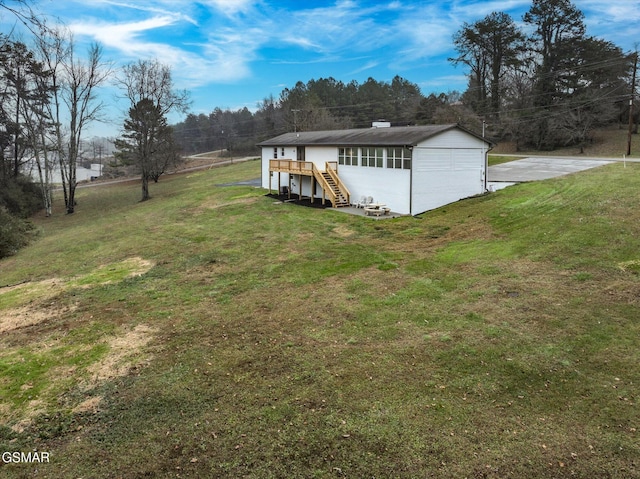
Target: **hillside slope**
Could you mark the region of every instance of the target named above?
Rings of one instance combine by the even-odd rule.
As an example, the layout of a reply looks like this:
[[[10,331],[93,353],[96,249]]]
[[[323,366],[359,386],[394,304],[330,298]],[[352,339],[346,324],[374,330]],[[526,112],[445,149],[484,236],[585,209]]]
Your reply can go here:
[[[42,239],[0,264],[0,287],[0,450],[50,452],[48,464],[0,464],[0,477],[262,477],[491,477],[495,478],[640,477],[637,400],[640,371],[640,215],[638,208],[640,165],[617,164],[559,179],[520,185],[414,217],[377,221],[333,211],[276,203],[261,190],[244,186],[214,186],[259,177],[259,162],[252,162],[162,179],[152,190],[153,200],[138,204],[138,185],[124,184],[81,190],[76,214],[37,220]]]

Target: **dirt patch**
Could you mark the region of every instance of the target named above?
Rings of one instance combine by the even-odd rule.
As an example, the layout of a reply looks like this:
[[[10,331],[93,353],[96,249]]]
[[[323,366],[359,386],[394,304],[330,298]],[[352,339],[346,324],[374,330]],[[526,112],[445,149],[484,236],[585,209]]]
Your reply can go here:
[[[94,383],[126,375],[135,362],[136,357],[141,349],[152,339],[153,329],[145,325],[138,325],[134,329],[123,334],[110,339],[107,343],[109,347],[109,352],[106,357],[86,369],[91,375],[91,382]]]
[[[197,207],[194,211],[195,214],[200,214],[207,210],[217,209],[229,206],[232,206],[240,204],[248,204],[255,203],[259,198],[254,196],[253,197],[239,198],[235,200],[227,202],[219,203],[215,201],[204,202]]]
[[[17,329],[35,325],[69,312],[74,308],[70,307],[58,308],[50,300],[66,289],[66,282],[58,277],[41,281],[27,282],[21,284],[0,289],[0,297],[5,303],[13,306],[6,309],[0,309],[0,334]]]
[[[332,233],[341,238],[347,238],[353,236],[356,232],[352,230],[343,225],[339,225],[332,230]]]
[[[72,412],[78,414],[86,413],[90,413],[94,414],[98,412],[100,404],[102,400],[102,396],[93,396],[82,402],[72,409]]]
[[[139,257],[132,257],[120,262],[101,266],[91,273],[67,280],[54,278],[33,282],[27,282],[17,285],[6,287],[0,289],[0,297],[8,307],[0,310],[0,334],[18,329],[35,325],[73,311],[76,307],[57,307],[49,301],[71,287],[89,288],[124,280],[124,279],[143,275],[153,267],[156,263]]]
[[[17,433],[22,433],[25,429],[31,425],[34,418],[39,415],[45,413],[45,403],[41,400],[33,400],[28,402],[27,406],[22,415],[23,416],[21,420],[15,424],[11,426],[12,430]]]
[[[76,306],[59,308],[52,305],[43,305],[41,302],[40,305],[28,306],[13,308],[0,312],[0,333],[4,333],[23,328],[36,325],[69,313],[76,309]]]

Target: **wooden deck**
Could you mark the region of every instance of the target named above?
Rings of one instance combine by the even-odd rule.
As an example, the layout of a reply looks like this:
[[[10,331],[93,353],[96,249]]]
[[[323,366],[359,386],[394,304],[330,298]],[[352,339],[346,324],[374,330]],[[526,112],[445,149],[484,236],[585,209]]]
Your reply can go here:
[[[350,206],[350,193],[347,188],[339,177],[337,171],[337,162],[326,162],[326,167],[325,171],[319,170],[313,162],[303,161],[296,161],[288,159],[271,159],[269,162],[269,173],[278,172],[278,190],[281,191],[280,173],[285,173],[289,174],[289,183],[288,190],[291,195],[291,175],[297,175],[308,176],[312,178],[311,201],[313,202],[316,183],[321,185],[322,192],[322,204],[327,198],[332,203],[333,207],[343,207]],[[302,197],[302,185],[300,181],[300,187],[299,196]]]
[[[307,176],[314,176],[314,165],[312,162],[300,161],[296,161],[288,159],[271,159],[269,162],[269,171],[304,175]]]

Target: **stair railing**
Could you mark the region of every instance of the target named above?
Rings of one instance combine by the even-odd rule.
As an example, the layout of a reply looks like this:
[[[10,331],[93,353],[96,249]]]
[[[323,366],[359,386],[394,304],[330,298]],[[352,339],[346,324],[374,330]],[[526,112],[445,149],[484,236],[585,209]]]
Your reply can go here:
[[[327,172],[331,177],[334,181],[340,190],[342,194],[346,199],[349,205],[351,204],[350,197],[350,193],[347,187],[342,181],[338,175],[337,170],[337,162],[326,162],[325,166]]]
[[[323,176],[321,171],[313,164],[312,165],[314,177],[320,184],[323,190],[334,207],[336,206],[337,201],[337,197],[329,184],[324,176]]]

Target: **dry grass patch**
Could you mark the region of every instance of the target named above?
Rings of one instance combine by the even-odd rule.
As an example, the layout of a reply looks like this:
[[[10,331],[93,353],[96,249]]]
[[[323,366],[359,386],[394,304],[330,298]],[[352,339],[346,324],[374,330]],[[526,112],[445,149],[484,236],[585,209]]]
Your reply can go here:
[[[58,306],[51,300],[66,290],[66,283],[58,278],[34,282],[28,282],[14,286],[0,289],[0,299],[4,305],[0,309],[0,333],[5,333],[38,324],[72,312],[76,306]]]
[[[87,399],[76,406],[71,410],[75,414],[82,414],[86,413],[95,414],[100,411],[100,405],[103,399],[103,396],[94,396]]]
[[[90,383],[94,385],[99,382],[126,375],[134,364],[141,364],[150,360],[150,357],[140,357],[140,351],[152,338],[155,330],[144,324],[139,324],[134,329],[111,338],[106,342],[108,346],[108,354],[98,362],[93,364],[87,368],[87,372],[91,375]]]
[[[230,206],[241,205],[249,205],[255,203],[260,198],[256,196],[252,196],[250,197],[243,197],[235,199],[231,201],[225,201],[219,198],[212,198],[199,204],[193,211],[196,215],[204,213],[205,211],[214,210]]]
[[[631,273],[636,274],[640,274],[640,259],[636,260],[632,260],[619,263],[618,266],[622,271]]]
[[[151,338],[154,330],[143,325],[117,335],[103,343],[95,340],[109,330],[92,322],[94,316],[77,315],[82,303],[79,299],[69,300],[73,288],[87,290],[143,275],[153,267],[154,263],[137,256],[118,262],[100,266],[90,273],[65,280],[56,278],[35,282],[27,282],[0,290],[0,331],[4,348],[0,352],[0,368],[5,378],[0,383],[0,392],[12,398],[2,412],[2,418],[8,422],[14,421],[14,431],[23,431],[38,416],[44,413],[59,400],[59,395],[71,391],[79,384],[86,390],[95,388],[99,383],[127,374],[130,368],[148,359],[141,356],[140,352]],[[81,378],[91,374],[90,381],[82,383]],[[88,408],[92,402],[75,407]],[[43,323],[50,323],[50,327],[42,328]]]
[[[0,289],[0,334],[31,326],[72,313],[78,305],[58,306],[51,300],[75,286],[87,289],[97,286],[109,284],[145,274],[154,266],[154,262],[138,257],[132,257],[117,263],[101,265],[91,273],[66,280],[59,278],[52,278],[40,281],[24,283]]]
[[[39,324],[73,312],[78,306],[72,306],[58,307],[42,304],[38,306],[28,306],[8,309],[0,313],[0,333],[6,333],[15,330]]]
[[[341,238],[348,238],[354,235],[355,233],[356,232],[344,225],[339,225],[332,229],[332,233],[337,236]]]
[[[90,378],[80,384],[80,389],[86,391],[92,391],[102,383],[129,374],[132,368],[147,364],[151,361],[152,356],[143,354],[144,347],[153,339],[156,330],[141,323],[131,330],[125,331],[105,341],[109,351],[104,357],[87,368]],[[72,408],[72,412],[76,414],[90,413],[94,414],[99,411],[103,397],[99,395],[89,397]]]

